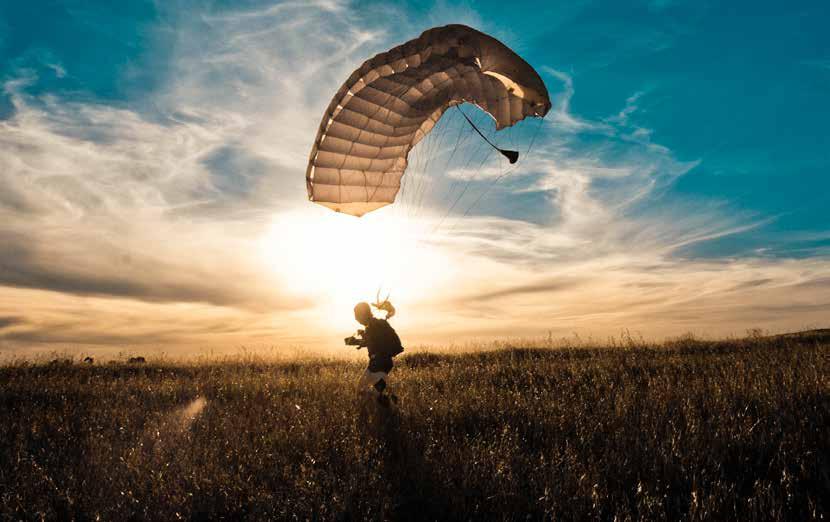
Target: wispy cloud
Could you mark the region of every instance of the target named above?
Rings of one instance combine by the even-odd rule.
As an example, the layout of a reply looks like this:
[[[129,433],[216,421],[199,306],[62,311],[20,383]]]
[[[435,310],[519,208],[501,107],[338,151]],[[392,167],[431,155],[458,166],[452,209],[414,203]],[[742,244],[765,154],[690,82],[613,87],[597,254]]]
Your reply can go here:
[[[636,126],[632,119],[647,90],[634,92],[619,111],[597,122],[571,115],[569,102],[576,92],[575,81],[563,72],[547,70],[563,83],[564,92],[558,95],[559,106],[548,120],[533,159],[523,161],[511,183],[502,182],[499,191],[504,197],[537,191],[548,195],[540,212],[557,218],[537,224],[489,215],[485,208],[477,217],[460,222],[442,240],[465,251],[469,257],[489,259],[475,266],[482,275],[461,284],[469,293],[449,298],[443,311],[468,335],[509,335],[510,331],[612,332],[626,326],[653,336],[687,330],[711,334],[738,333],[753,325],[782,329],[814,326],[821,322],[822,304],[802,307],[801,303],[827,303],[827,289],[804,281],[821,281],[830,267],[826,259],[776,260],[750,256],[716,262],[683,258],[689,246],[761,228],[775,221],[775,216],[759,216],[732,208],[725,201],[670,197],[665,190],[700,163],[678,160],[671,150],[652,141],[650,130]],[[774,298],[778,310],[792,306],[793,314],[782,315],[758,303]],[[492,180],[494,172],[486,171],[479,176]]]
[[[24,88],[39,80],[33,73],[24,71],[4,86],[15,108],[14,116],[0,123],[0,208],[9,242],[18,246],[3,259],[32,268],[33,257],[54,259],[52,270],[71,270],[74,249],[97,253],[80,265],[87,266],[105,257],[128,258],[143,271],[155,258],[191,260],[214,250],[228,251],[231,243],[242,249],[247,241],[255,241],[275,210],[304,202],[301,174],[320,114],[336,86],[367,52],[375,33],[356,24],[353,15],[341,2],[288,2],[258,10],[200,14],[187,18],[176,15],[178,40],[170,50],[173,74],[152,97],[151,110],[72,101],[51,96],[31,97]],[[117,279],[129,279],[120,268],[111,274]],[[241,255],[230,264],[236,268],[246,264]],[[172,265],[170,272],[181,278],[182,267]],[[228,265],[228,254],[222,254],[216,265]],[[226,232],[224,237],[214,237],[216,229]],[[103,276],[102,267],[94,267],[95,275]],[[166,271],[161,268],[151,270],[156,276]]]
[[[0,318],[0,329],[2,329],[21,324],[25,323],[25,321],[22,317],[14,316],[4,316]]]
[[[610,131],[610,128],[602,123],[592,122],[582,119],[574,115],[571,111],[571,101],[575,92],[573,80],[571,75],[563,71],[557,70],[549,66],[545,66],[540,69],[560,82],[561,82],[562,88],[558,95],[554,94],[552,99],[553,105],[552,109],[547,118],[562,131],[574,132],[593,131]]]
[[[489,29],[472,9],[445,4],[416,17],[386,5],[365,16],[344,0],[310,2],[284,2],[253,9],[174,11],[175,6],[162,6],[172,34],[168,77],[140,100],[117,105],[31,94],[27,87],[40,79],[25,69],[2,86],[15,110],[0,126],[0,343],[14,347],[69,345],[159,345],[201,347],[233,344],[324,343],[333,328],[328,306],[298,292],[284,266],[278,217],[307,209],[303,177],[307,155],[324,108],[344,78],[369,55],[412,37],[433,24],[461,21]],[[555,107],[542,125],[534,149],[505,177],[503,166],[457,167],[446,174],[445,182],[471,181],[467,197],[437,231],[418,244],[448,267],[463,267],[429,293],[405,303],[397,320],[408,339],[441,341],[462,336],[532,334],[548,330],[604,333],[626,325],[656,336],[691,329],[725,333],[760,324],[783,329],[818,318],[830,287],[812,283],[830,278],[827,261],[752,258],[712,261],[684,259],[680,254],[690,245],[739,233],[767,223],[770,218],[737,212],[724,202],[666,198],[665,189],[696,168],[698,161],[679,159],[636,122],[640,105],[649,95],[648,89],[634,91],[622,107],[606,117],[592,119],[574,113],[571,102],[579,87],[577,78],[552,66],[539,65],[551,90]],[[444,209],[438,196],[424,214],[426,221],[441,219]],[[799,318],[780,318],[768,307],[799,306]],[[276,261],[261,256],[261,243],[269,236]],[[55,62],[53,70],[58,76],[74,74]],[[403,22],[390,28],[389,17]]]
[[[254,11],[204,12],[188,18],[173,12],[178,38],[171,50],[171,78],[151,96],[152,104],[134,108],[27,94],[26,87],[38,81],[35,72],[24,70],[3,86],[14,107],[14,115],[0,123],[0,219],[3,223],[0,268],[0,310],[14,309],[8,298],[13,288],[42,290],[63,295],[112,297],[151,303],[202,303],[257,312],[308,306],[303,298],[281,289],[280,278],[256,253],[275,212],[304,203],[302,173],[307,152],[322,110],[337,85],[368,51],[377,33],[356,23],[353,14],[340,2],[290,2]],[[28,330],[5,334],[23,342],[54,338],[54,329],[35,320]],[[75,338],[78,343],[113,335],[111,325]],[[49,317],[46,310],[27,307],[27,316]],[[58,337],[70,343],[72,328],[63,327]],[[152,307],[147,307],[143,322],[154,324]],[[48,301],[55,299],[48,294],[36,294]]]

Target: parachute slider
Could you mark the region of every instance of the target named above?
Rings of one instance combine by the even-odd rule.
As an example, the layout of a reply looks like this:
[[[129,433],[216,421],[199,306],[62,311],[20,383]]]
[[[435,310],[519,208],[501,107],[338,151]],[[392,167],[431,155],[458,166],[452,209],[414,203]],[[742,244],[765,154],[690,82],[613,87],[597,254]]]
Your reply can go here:
[[[459,105],[455,105],[455,107],[464,117],[470,125],[481,137],[488,144],[507,158],[510,164],[515,164],[519,157],[519,153],[518,151],[502,149],[498,147],[489,140],[476,126],[465,113],[461,110]]]

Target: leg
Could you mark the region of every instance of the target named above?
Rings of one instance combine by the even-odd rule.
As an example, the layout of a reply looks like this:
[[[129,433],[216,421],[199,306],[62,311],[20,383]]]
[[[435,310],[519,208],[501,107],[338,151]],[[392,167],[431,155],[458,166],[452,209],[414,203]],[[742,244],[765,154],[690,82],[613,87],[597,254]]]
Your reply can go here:
[[[358,385],[358,392],[361,394],[366,393],[375,394],[377,393],[368,389],[373,386],[377,390],[378,382],[384,382],[383,386],[385,387],[385,381],[387,377],[386,372],[379,371],[377,372],[371,372],[369,369],[365,370],[360,379]]]
[[[390,396],[383,394],[387,387],[386,380],[382,378],[373,385],[377,393],[377,400],[382,406],[389,407]]]
[[[393,362],[390,357],[376,356],[370,360],[369,370],[383,375],[383,377],[374,383],[374,388],[381,396],[387,388],[388,382],[388,375],[393,367]]]

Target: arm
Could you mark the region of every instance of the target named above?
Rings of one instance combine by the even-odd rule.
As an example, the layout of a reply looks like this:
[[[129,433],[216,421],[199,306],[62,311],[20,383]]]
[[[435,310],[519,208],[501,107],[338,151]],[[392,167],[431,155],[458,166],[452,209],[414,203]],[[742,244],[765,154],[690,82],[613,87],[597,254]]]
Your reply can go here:
[[[364,330],[357,330],[357,336],[351,336],[344,339],[345,344],[351,346],[355,346],[357,350],[368,346],[366,335]]]

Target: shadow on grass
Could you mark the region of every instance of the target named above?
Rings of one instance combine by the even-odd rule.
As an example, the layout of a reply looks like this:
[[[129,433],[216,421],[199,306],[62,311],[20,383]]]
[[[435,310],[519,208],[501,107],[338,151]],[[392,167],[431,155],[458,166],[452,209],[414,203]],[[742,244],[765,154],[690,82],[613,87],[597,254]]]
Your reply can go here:
[[[441,520],[447,517],[446,495],[442,494],[439,487],[440,481],[429,462],[424,457],[424,446],[406,427],[406,420],[397,406],[382,406],[372,399],[360,401],[358,406],[364,440],[370,449],[369,456],[387,489],[375,492],[382,500],[378,503],[381,508],[380,517],[385,520]],[[362,520],[364,511],[357,504],[355,498],[365,496],[365,492],[356,492],[346,501],[345,510],[337,516],[337,520],[343,521]]]

